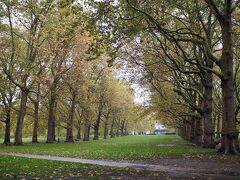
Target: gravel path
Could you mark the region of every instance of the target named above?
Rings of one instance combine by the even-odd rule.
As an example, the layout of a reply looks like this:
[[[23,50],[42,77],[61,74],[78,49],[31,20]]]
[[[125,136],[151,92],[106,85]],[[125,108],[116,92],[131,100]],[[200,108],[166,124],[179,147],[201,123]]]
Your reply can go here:
[[[194,169],[188,168],[189,169],[178,167],[173,167],[161,165],[155,165],[138,163],[124,162],[120,161],[102,160],[97,160],[85,159],[77,158],[61,157],[57,156],[39,155],[28,154],[12,153],[0,153],[2,155],[8,155],[13,156],[30,158],[48,160],[58,161],[69,162],[80,163],[87,164],[104,166],[117,167],[126,167],[130,168],[147,170],[152,171],[162,171],[167,172],[184,171],[188,170],[189,171]]]
[[[163,159],[162,163],[160,158],[158,165],[154,162],[148,161],[130,161],[132,162],[124,161],[98,160],[84,159],[78,158],[60,157],[56,156],[40,155],[27,154],[11,153],[5,153],[1,152],[0,155],[6,155],[13,156],[30,158],[48,160],[57,161],[70,162],[87,164],[104,166],[132,168],[140,170],[158,172],[163,172],[171,175],[177,177],[184,175],[191,176],[199,175],[204,176],[211,177],[214,179],[236,179],[240,180],[240,164],[235,164],[228,166],[224,166],[228,164],[223,162],[211,162],[209,167],[207,164],[209,163],[199,161],[197,164],[194,160],[190,160],[186,163],[184,159],[175,159],[173,162],[173,159]],[[212,166],[213,163],[216,165]],[[172,163],[165,163],[170,162]]]

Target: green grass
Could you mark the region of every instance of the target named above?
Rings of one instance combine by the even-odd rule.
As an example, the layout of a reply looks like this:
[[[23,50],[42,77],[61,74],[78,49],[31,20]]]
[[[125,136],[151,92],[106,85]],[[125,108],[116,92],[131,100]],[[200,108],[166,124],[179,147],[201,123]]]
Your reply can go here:
[[[212,149],[205,149],[197,147],[187,146],[182,145],[187,143],[177,136],[173,135],[166,136],[146,135],[144,136],[131,136],[119,137],[110,139],[95,141],[73,143],[39,144],[35,145],[29,144],[22,146],[1,146],[0,151],[5,152],[14,152],[21,153],[38,154],[51,155],[69,157],[73,157],[95,159],[110,159],[115,160],[130,159],[138,159],[142,160],[147,159],[153,159],[161,157],[172,156],[177,157],[181,157],[185,155],[197,155],[201,154],[212,153],[216,151]],[[172,143],[180,145],[175,147],[158,147],[157,144],[174,144]]]
[[[0,179],[50,179],[55,178],[72,177],[84,179],[102,179],[107,177],[110,179],[118,179],[119,177],[136,176],[144,176],[149,175],[149,173],[141,172],[132,169],[126,168],[119,168],[100,166],[66,162],[51,161],[34,159],[17,157],[5,156],[0,156]]]
[[[23,140],[24,143],[27,144],[32,143],[32,137],[24,137]],[[44,137],[38,137],[38,141],[41,143],[45,143],[46,142],[46,138]],[[0,143],[1,145],[4,141],[4,139],[2,138],[0,138]],[[10,140],[12,144],[14,141],[14,137],[10,137],[12,138]],[[65,140],[65,137],[61,137],[60,140],[63,141]]]
[[[59,156],[74,157],[94,159],[131,160],[143,160],[159,158],[163,157],[186,158],[211,159],[240,161],[240,156],[218,156],[214,154],[215,150],[189,146],[187,143],[177,136],[163,136],[148,135],[144,136],[127,136],[104,140],[84,142],[51,144],[27,144],[23,146],[0,146],[0,152],[13,152],[20,153],[41,154]],[[99,179],[111,177],[107,179],[116,179],[120,178],[124,179],[130,176],[134,179],[138,177],[150,177],[152,176],[151,172],[140,171],[127,168],[116,168],[75,163],[42,160],[8,156],[0,156],[0,179],[10,179],[19,178],[19,174],[27,179],[50,179],[53,177],[71,177],[75,176],[79,178],[88,179]],[[156,146],[159,144],[175,144],[178,145],[173,147],[161,146]]]

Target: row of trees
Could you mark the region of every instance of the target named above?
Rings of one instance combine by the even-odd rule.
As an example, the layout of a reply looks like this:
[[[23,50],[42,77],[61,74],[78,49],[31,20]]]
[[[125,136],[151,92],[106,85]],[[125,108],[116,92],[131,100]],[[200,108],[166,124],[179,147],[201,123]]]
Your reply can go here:
[[[133,91],[127,83],[116,78],[116,69],[108,66],[107,62],[109,58],[105,51],[106,47],[103,37],[83,5],[67,0],[58,1],[52,0],[28,0],[16,1],[4,0],[0,2],[0,44],[1,48],[0,53],[0,67],[1,123],[0,127],[4,132],[4,143],[9,145],[11,136],[14,132],[14,143],[20,146],[25,132],[25,137],[32,133],[32,142],[37,143],[39,135],[47,137],[47,143],[53,143],[56,139],[56,130],[60,129],[58,136],[63,136],[64,129],[67,142],[72,142],[77,139],[89,140],[91,128],[94,130],[94,139],[98,140],[101,131],[105,139],[108,136],[125,135],[129,129],[136,128],[136,121],[142,118],[137,116],[137,112],[142,111],[140,107],[134,103]]]
[[[112,35],[112,41],[118,49],[120,53],[119,58],[125,59],[134,66],[138,66],[142,71],[144,82],[148,81],[152,88],[152,101],[150,105],[155,115],[162,119],[166,125],[177,127],[180,133],[184,138],[201,146],[210,148],[214,147],[215,129],[219,130],[221,125],[221,147],[218,152],[238,154],[240,152],[238,140],[238,131],[237,127],[239,123],[238,119],[240,106],[239,87],[239,14],[239,1],[231,0],[218,1],[210,0],[201,1],[193,0],[169,1],[123,0],[118,2],[112,1],[94,3],[98,10],[97,16],[102,24],[102,31]]]

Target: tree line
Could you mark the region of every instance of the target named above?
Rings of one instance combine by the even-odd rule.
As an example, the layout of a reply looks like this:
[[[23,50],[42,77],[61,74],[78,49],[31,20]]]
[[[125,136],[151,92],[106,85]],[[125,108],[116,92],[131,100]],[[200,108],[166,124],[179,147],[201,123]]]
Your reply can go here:
[[[238,139],[239,135],[239,111],[240,107],[239,94],[239,27],[240,19],[239,1],[233,0],[226,0],[222,1],[212,0],[199,1],[195,0],[158,1],[142,0],[122,0],[120,1],[112,1],[96,2],[92,5],[98,10],[95,15],[102,24],[102,31],[111,35],[111,40],[117,48],[118,56],[133,66],[141,68],[144,78],[139,79],[144,83],[148,82],[151,87],[152,93],[150,107],[154,113],[165,125],[177,128],[180,135],[185,139],[194,143],[199,146],[210,148],[215,147],[216,140],[221,139],[221,146],[217,151],[226,154],[230,153],[237,154],[240,152]]]
[[[88,141],[92,132],[96,141],[101,133],[103,138],[125,135],[133,128],[138,128],[136,122],[139,122],[145,118],[138,115],[144,110],[134,102],[134,93],[128,82],[117,78],[117,69],[113,64],[110,68],[108,61],[111,59],[106,51],[107,48],[104,35],[99,31],[96,21],[92,19],[84,4],[66,0],[59,1],[51,0],[24,0],[18,1],[4,0],[0,2],[0,75],[0,100],[1,123],[0,127],[4,136],[4,144],[9,145],[13,133],[14,135],[14,144],[19,145],[23,144],[23,137],[29,137],[31,133],[33,143],[39,142],[39,136],[46,137],[46,142],[51,143],[55,142],[59,136],[65,136],[65,142],[71,142],[82,139]]]

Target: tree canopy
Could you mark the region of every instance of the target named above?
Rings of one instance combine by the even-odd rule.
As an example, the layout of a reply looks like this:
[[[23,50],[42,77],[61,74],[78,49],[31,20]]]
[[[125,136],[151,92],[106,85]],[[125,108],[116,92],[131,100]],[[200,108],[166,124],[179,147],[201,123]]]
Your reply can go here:
[[[140,0],[89,0],[79,1],[59,0],[22,0],[18,1],[4,0],[0,2],[0,62],[1,128],[4,132],[5,144],[10,144],[10,138],[14,133],[14,141],[15,145],[22,145],[22,137],[32,135],[32,142],[37,143],[39,136],[46,137],[46,143],[52,143],[64,135],[67,142],[72,142],[82,139],[88,141],[92,133],[94,140],[98,140],[100,136],[106,137],[122,136],[127,134],[131,131],[145,131],[153,128],[156,121],[160,122],[167,127],[176,129],[179,135],[198,146],[209,148],[214,148],[216,143],[221,142],[221,146],[218,151],[225,154],[239,154],[239,117],[240,103],[239,48],[240,2],[236,0],[207,0],[203,1],[191,0],[160,1]],[[135,82],[144,91],[148,91],[149,100],[142,103],[135,103],[136,89],[132,87]]]

